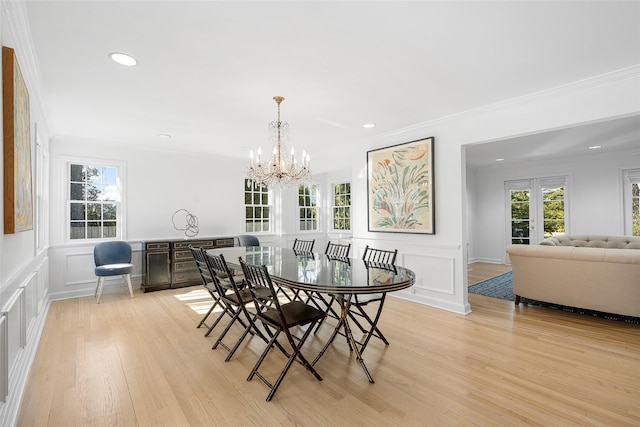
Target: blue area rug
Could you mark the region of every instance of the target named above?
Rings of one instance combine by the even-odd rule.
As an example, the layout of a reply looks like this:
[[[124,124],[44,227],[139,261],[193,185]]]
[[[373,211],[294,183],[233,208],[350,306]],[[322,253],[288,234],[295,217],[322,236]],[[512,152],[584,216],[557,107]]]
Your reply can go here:
[[[512,272],[507,272],[470,286],[469,285],[468,292],[496,298],[514,301],[515,297],[512,286]],[[521,298],[521,303],[582,314],[630,323],[636,324],[640,324],[640,318],[636,317],[607,313],[579,308],[571,307],[525,298]]]

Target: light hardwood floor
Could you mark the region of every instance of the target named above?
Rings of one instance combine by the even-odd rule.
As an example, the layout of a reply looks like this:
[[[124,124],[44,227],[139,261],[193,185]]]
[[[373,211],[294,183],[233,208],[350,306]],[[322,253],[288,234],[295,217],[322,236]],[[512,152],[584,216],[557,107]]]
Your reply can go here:
[[[257,338],[242,346],[232,361],[225,363],[226,352],[222,349],[210,350],[215,337],[204,338],[204,330],[194,328],[210,300],[199,287],[144,293],[138,291],[132,301],[126,292],[106,294],[98,306],[91,297],[52,302],[20,411],[18,426],[362,426],[640,426],[640,326],[525,305],[515,308],[512,302],[471,294],[472,313],[466,316],[391,297],[379,324],[391,343],[387,348],[378,340],[372,342],[363,356],[377,383],[370,385],[342,339],[338,339],[316,366],[325,380],[319,382],[295,363],[272,402],[264,402],[268,389],[257,379],[247,383],[246,377],[264,344]],[[332,329],[328,324],[302,350],[314,357]],[[277,375],[285,361],[279,352],[272,352],[266,362],[272,375]],[[232,337],[238,336],[238,328],[232,328]]]

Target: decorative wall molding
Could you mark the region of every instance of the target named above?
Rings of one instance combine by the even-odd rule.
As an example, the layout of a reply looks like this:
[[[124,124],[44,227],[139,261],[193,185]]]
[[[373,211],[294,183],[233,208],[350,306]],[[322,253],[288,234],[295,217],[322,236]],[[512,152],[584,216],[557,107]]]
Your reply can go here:
[[[373,143],[382,140],[387,142],[389,138],[396,137],[402,135],[425,131],[434,126],[465,119],[478,115],[497,110],[512,108],[516,106],[523,105],[543,99],[550,99],[595,88],[628,80],[635,79],[640,80],[640,65],[634,65],[626,68],[572,82],[533,93],[510,99],[490,104],[485,105],[472,109],[427,121],[389,132],[384,134],[380,134],[367,140]]]

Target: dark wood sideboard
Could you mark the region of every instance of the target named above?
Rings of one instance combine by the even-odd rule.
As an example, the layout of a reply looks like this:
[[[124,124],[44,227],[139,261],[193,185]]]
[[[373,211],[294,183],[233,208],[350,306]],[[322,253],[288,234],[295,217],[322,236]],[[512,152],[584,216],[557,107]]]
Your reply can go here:
[[[213,248],[234,246],[235,237],[217,237],[208,238],[165,240],[147,241],[143,242],[143,265],[144,279],[141,286],[144,292],[203,284],[189,248],[189,244],[195,247]]]

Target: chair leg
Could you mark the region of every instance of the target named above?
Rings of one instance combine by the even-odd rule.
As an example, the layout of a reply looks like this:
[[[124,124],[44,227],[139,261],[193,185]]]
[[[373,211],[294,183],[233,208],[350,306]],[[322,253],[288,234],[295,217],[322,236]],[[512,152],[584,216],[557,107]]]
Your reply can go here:
[[[94,295],[94,297],[97,299],[99,289],[100,285],[101,277],[97,277],[97,281],[95,290]]]
[[[374,336],[382,340],[386,345],[390,345],[388,341],[377,326],[377,324],[381,315],[384,304],[386,298],[386,294],[384,294],[380,302],[375,318],[371,319],[370,317],[361,306],[357,306],[357,308],[360,312],[363,317],[368,321],[370,325],[370,329],[367,333],[365,338],[361,345],[360,351],[361,355],[364,351],[372,336]]]
[[[127,283],[131,298],[133,298],[132,284],[131,283],[130,274],[124,274],[126,282]]]
[[[107,277],[101,276],[98,281],[97,292],[97,303],[99,303],[102,295],[106,278]]]

